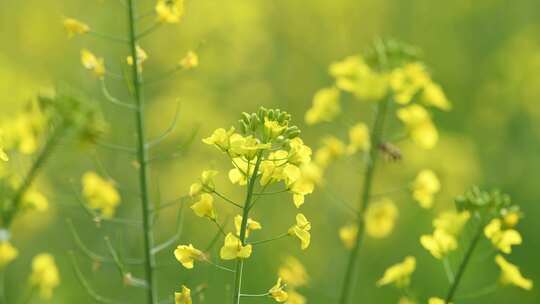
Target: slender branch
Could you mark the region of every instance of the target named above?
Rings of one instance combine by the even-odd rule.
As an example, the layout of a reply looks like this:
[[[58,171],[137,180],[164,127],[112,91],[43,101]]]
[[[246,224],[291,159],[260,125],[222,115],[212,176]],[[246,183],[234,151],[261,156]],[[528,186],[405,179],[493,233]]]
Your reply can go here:
[[[211,219],[212,222],[216,224],[215,225],[219,228],[218,229],[224,237],[226,234],[226,233],[223,228],[217,221],[216,219]]]
[[[254,246],[277,240],[290,236],[288,233],[285,233],[276,237],[264,240],[252,242],[249,243]]]
[[[180,66],[175,66],[169,70],[164,72],[161,74],[153,76],[144,81],[143,85],[146,86],[150,84],[164,80],[170,78],[170,77],[178,72],[183,70],[184,69]]]
[[[475,291],[455,298],[460,300],[467,299],[471,299],[476,298],[490,294],[496,291],[499,286],[498,282],[493,284],[482,288],[481,288]]]
[[[161,22],[156,22],[146,29],[142,31],[134,38],[137,40],[139,40],[144,37],[148,35],[158,29],[162,24]],[[133,58],[135,58],[134,56]]]
[[[177,221],[177,228],[175,233],[174,236],[173,236],[163,243],[156,246],[152,249],[152,254],[154,255],[167,248],[177,242],[180,238],[182,233],[184,220],[184,205],[186,204],[182,204],[178,214]]]
[[[260,294],[240,294],[241,297],[265,297],[270,295],[270,293],[268,292]]]
[[[451,284],[454,282],[455,276],[454,274],[448,258],[446,255],[443,259],[443,264],[446,275],[449,282]]]
[[[225,201],[237,207],[242,209],[244,207],[239,204],[233,201],[222,194],[214,190],[212,190],[212,193],[223,199]],[[207,189],[210,190],[212,189]]]
[[[213,266],[219,269],[234,273],[235,271],[235,270],[222,266],[213,262],[209,259],[204,259],[204,261]]]
[[[96,142],[97,145],[108,149],[117,151],[124,152],[132,154],[136,154],[136,150],[132,148],[119,145],[115,144],[98,141],[99,142]]]
[[[131,110],[136,110],[136,108],[134,105],[121,101],[113,96],[112,95],[109,91],[106,85],[105,78],[102,78],[100,81],[102,91],[106,99],[113,104],[127,108]]]
[[[156,138],[149,141],[146,145],[147,148],[151,148],[160,143],[164,140],[173,132],[176,127],[178,121],[180,110],[180,102],[178,101],[175,113],[174,118],[169,127],[160,135]]]
[[[90,30],[88,33],[97,37],[108,40],[114,42],[122,43],[124,44],[128,43],[128,40],[125,39],[120,37],[116,37],[108,34],[97,32],[93,30]]]

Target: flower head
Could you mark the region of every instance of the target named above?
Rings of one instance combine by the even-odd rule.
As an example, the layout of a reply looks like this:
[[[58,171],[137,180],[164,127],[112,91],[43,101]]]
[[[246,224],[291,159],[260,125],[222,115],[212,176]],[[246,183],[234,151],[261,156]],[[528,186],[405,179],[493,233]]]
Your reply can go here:
[[[310,244],[311,236],[309,231],[311,230],[311,224],[303,214],[300,213],[296,215],[296,224],[291,227],[288,231],[290,235],[295,236],[300,240],[301,244],[301,249],[304,250],[308,248]]]
[[[433,199],[435,194],[439,192],[441,187],[440,182],[435,173],[431,170],[424,170],[419,173],[414,182],[412,187],[413,195],[414,199],[419,203],[421,207],[426,208],[431,208],[433,204]]]
[[[105,75],[106,71],[103,58],[99,58],[97,57],[91,52],[89,50],[83,49],[81,52],[81,61],[84,68],[93,72],[96,77],[103,78]]]
[[[246,232],[246,238],[249,236],[250,232],[254,230],[258,230],[262,229],[262,225],[258,222],[250,218],[249,217],[247,221]],[[234,222],[237,236],[240,236],[242,218],[241,214],[234,217]]]
[[[433,123],[429,114],[425,108],[416,104],[412,104],[397,111],[398,118],[404,123],[408,130],[413,141],[422,148],[429,149],[434,147],[438,140],[438,133]]]
[[[217,175],[219,172],[215,170],[206,170],[201,173],[200,181],[195,183],[190,186],[189,196],[193,197],[198,195],[202,192],[205,193],[209,193],[213,192],[215,188],[214,184],[213,177]]]
[[[311,125],[322,122],[330,122],[341,112],[341,108],[339,102],[340,91],[337,88],[333,87],[329,88],[320,89],[315,95],[313,99],[313,104],[311,108],[306,112],[305,116],[305,120],[308,125]]]
[[[180,245],[175,249],[174,253],[175,257],[185,268],[190,269],[194,268],[194,260],[202,260],[205,258],[203,252],[193,247],[193,244],[188,245]]]
[[[179,66],[187,70],[192,69],[197,67],[199,63],[199,59],[197,54],[193,51],[188,51],[186,55],[178,62]]]
[[[456,236],[459,234],[469,219],[471,214],[467,211],[463,211],[458,213],[451,211],[446,211],[438,215],[433,221],[433,227],[437,230],[442,230],[449,234]]]
[[[191,291],[189,288],[184,285],[181,286],[181,291],[179,292],[175,292],[174,295],[175,300],[175,304],[192,304]]]
[[[349,131],[349,138],[350,142],[347,148],[347,152],[350,154],[354,154],[358,151],[365,152],[370,150],[371,144],[369,130],[366,124],[362,123],[358,123],[352,127]]]
[[[331,136],[322,139],[322,147],[315,151],[315,162],[319,167],[325,168],[332,162],[336,159],[344,154],[345,149],[345,145],[342,141],[335,137]]]
[[[178,23],[181,19],[184,13],[184,0],[158,0],[157,5],[156,3],[155,10],[158,17],[158,21],[168,23]]]
[[[234,127],[232,127],[228,130],[226,130],[222,128],[216,129],[211,136],[203,139],[202,141],[206,144],[210,145],[214,145],[220,150],[223,152],[229,151],[230,147],[230,139],[232,135],[233,135],[235,131]]]
[[[84,34],[89,32],[90,31],[90,27],[86,24],[78,20],[71,18],[65,18],[63,22],[64,27],[69,38],[71,38],[76,35],[79,34]]]
[[[330,67],[330,73],[336,80],[336,86],[342,90],[354,94],[357,98],[362,99],[378,101],[386,95],[388,88],[388,78],[385,74],[372,70],[370,66],[366,63],[362,57],[358,56],[350,56],[339,62],[333,63]]]
[[[484,233],[487,238],[491,240],[492,244],[502,252],[507,254],[511,253],[511,246],[521,244],[522,240],[521,236],[517,230],[511,229],[502,229],[502,223],[501,219],[497,218],[491,221],[484,229]]]
[[[148,56],[145,50],[143,49],[138,45],[137,44],[136,48],[137,66],[139,70],[142,70],[142,63],[148,59]],[[129,66],[133,65],[133,58],[131,55],[126,58],[126,61]]]
[[[110,218],[114,216],[115,211],[120,202],[120,196],[115,187],[113,182],[105,180],[94,172],[87,172],[82,176],[83,194],[91,209],[96,209],[100,211],[102,216],[106,218]]]
[[[344,245],[347,249],[351,249],[353,248],[357,238],[358,230],[358,226],[355,224],[349,224],[340,228],[339,232],[339,236]]]
[[[48,208],[48,200],[43,194],[36,190],[30,189],[24,195],[22,200],[23,204],[24,207],[29,209],[34,210],[41,212],[46,211]]]
[[[440,229],[436,229],[432,235],[425,235],[421,236],[420,241],[423,247],[431,253],[435,258],[440,259],[447,255],[451,251],[457,249],[458,245],[457,241],[454,235],[450,234],[445,231]]]
[[[500,255],[495,256],[495,261],[501,270],[500,283],[507,285],[513,285],[517,286],[526,290],[531,290],[533,286],[533,282],[529,279],[524,278],[521,273],[518,267],[504,259],[504,257]]]
[[[392,200],[385,198],[378,201],[371,203],[365,213],[366,233],[370,236],[374,238],[383,238],[389,235],[392,231],[399,213],[397,208]]]
[[[377,281],[377,286],[381,286],[393,283],[399,288],[407,287],[410,283],[410,278],[416,267],[416,259],[412,256],[407,256],[403,262],[395,264],[387,269],[381,279]]]
[[[279,268],[278,273],[279,277],[281,277],[285,283],[292,287],[296,288],[307,285],[308,281],[309,281],[309,277],[305,268],[299,260],[289,255],[285,260],[281,267]]]
[[[215,220],[216,218],[216,213],[214,209],[213,203],[214,199],[213,196],[207,193],[204,193],[200,195],[199,200],[192,205],[191,208],[197,216],[202,217],[206,217],[210,219],[211,220]]]
[[[302,295],[296,291],[294,290],[290,290],[287,292],[288,294],[287,304],[305,304],[307,303],[307,299]]]
[[[288,293],[284,291],[284,286],[281,278],[278,278],[276,285],[273,286],[268,292],[273,299],[277,302],[281,303],[287,301],[288,297]]]
[[[32,261],[32,273],[30,277],[30,281],[31,285],[39,289],[40,294],[41,298],[45,299],[49,299],[52,297],[53,291],[60,283],[60,279],[58,270],[54,259],[52,255],[46,253],[42,253],[34,257]]]
[[[239,238],[232,234],[233,233],[228,233],[225,238],[223,246],[220,251],[220,257],[224,260],[230,260],[238,258],[242,259],[249,258],[252,252],[252,245],[248,244],[249,245],[243,245]]]
[[[18,254],[18,250],[8,241],[4,240],[0,242],[0,269],[10,263],[17,258]]]

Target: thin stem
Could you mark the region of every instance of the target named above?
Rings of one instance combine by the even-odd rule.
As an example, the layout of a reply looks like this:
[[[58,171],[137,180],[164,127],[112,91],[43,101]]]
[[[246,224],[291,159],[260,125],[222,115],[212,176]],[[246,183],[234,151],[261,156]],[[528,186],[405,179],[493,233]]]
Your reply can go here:
[[[246,244],[247,225],[248,221],[250,206],[253,197],[254,187],[257,178],[258,172],[262,159],[262,150],[257,153],[257,160],[252,174],[248,181],[246,199],[243,207],[243,211],[240,234],[240,240],[243,246],[247,245]],[[241,292],[243,269],[243,259],[238,258],[236,263],[235,278],[234,288],[233,295],[233,304],[239,304],[241,297]],[[249,171],[249,162],[248,164],[248,173]]]
[[[122,43],[128,43],[128,40],[124,39],[125,38],[116,37],[111,35],[98,32],[97,32],[93,30],[89,31],[89,35],[90,34],[100,38],[115,42]]]
[[[217,221],[216,219],[211,219],[212,222],[215,223],[215,224],[220,232],[223,236],[226,236],[226,233],[223,228]]]
[[[384,129],[385,116],[390,102],[390,97],[385,100],[380,102],[377,106],[377,110],[375,119],[371,134],[371,147],[369,153],[369,159],[365,169],[363,186],[357,216],[357,221],[358,229],[357,236],[350,254],[343,284],[340,300],[339,304],[346,304],[351,302],[352,296],[356,286],[358,271],[357,267],[358,259],[361,243],[365,230],[364,214],[370,201],[373,181],[378,155],[378,147],[380,143]]]
[[[183,69],[181,66],[177,66],[173,68],[158,75],[154,76],[151,77],[146,80],[145,81],[143,85],[145,86],[162,80],[167,79],[170,77]]]
[[[490,294],[496,291],[499,286],[499,284],[498,283],[494,283],[494,284],[486,286],[486,287],[478,289],[478,290],[455,298],[460,300],[465,299],[471,299],[476,298]]]
[[[148,28],[142,31],[134,38],[137,40],[139,40],[144,37],[148,35],[153,32],[161,26],[163,24],[160,22],[156,22]],[[133,58],[135,58],[134,56]]]
[[[447,256],[443,258],[443,264],[446,275],[449,282],[451,285],[454,281],[455,277],[451,266],[449,260]]]
[[[212,190],[212,193],[223,199],[225,201],[237,207],[242,209],[244,207],[239,204],[233,201],[222,194],[214,190]]]
[[[464,257],[459,267],[454,280],[450,287],[445,299],[445,303],[450,303],[453,299],[456,291],[467,267],[471,257],[483,233],[484,226],[481,222],[477,231],[467,249]]]
[[[152,209],[150,204],[149,191],[149,170],[147,160],[148,160],[147,151],[145,143],[144,110],[144,102],[141,87],[142,77],[137,64],[131,65],[131,77],[133,93],[135,104],[138,110],[135,114],[137,141],[137,159],[140,165],[139,174],[139,182],[141,194],[143,228],[144,240],[145,265],[144,274],[147,284],[148,282],[147,303],[154,304],[158,303],[157,288],[154,276],[155,259],[152,254],[153,242],[153,236],[151,219]],[[127,0],[127,6],[129,33],[129,45],[132,58],[137,58],[137,50],[136,17],[134,0]]]
[[[269,239],[259,241],[251,242],[250,244],[254,246],[277,240],[290,236],[290,234],[286,233],[283,234]]]

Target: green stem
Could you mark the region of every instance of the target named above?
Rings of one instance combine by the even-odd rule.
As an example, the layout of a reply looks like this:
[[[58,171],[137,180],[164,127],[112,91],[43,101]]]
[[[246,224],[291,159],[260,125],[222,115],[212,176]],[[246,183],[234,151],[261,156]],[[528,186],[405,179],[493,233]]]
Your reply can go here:
[[[469,262],[476,247],[483,233],[484,225],[480,224],[477,231],[468,247],[464,257],[455,276],[455,278],[452,283],[445,299],[445,303],[450,303],[453,299],[456,291],[467,267]]]
[[[149,186],[148,153],[145,142],[144,111],[144,102],[141,88],[142,78],[137,60],[137,53],[136,49],[137,43],[135,8],[133,4],[134,0],[127,0],[128,21],[129,31],[129,43],[131,55],[135,62],[131,66],[131,79],[136,109],[135,114],[137,141],[137,159],[140,165],[139,176],[139,182],[141,195],[144,245],[144,264],[145,278],[148,285],[147,300],[148,304],[154,304],[158,302],[157,297],[157,288],[154,276],[155,261],[152,253],[153,243],[153,238],[151,218],[152,209],[150,204],[149,191]]]
[[[356,282],[358,274],[357,265],[361,242],[365,231],[364,213],[368,206],[370,199],[375,169],[378,156],[378,147],[382,137],[386,113],[390,102],[389,98],[378,103],[377,111],[371,134],[371,145],[369,153],[370,158],[365,169],[363,186],[357,216],[357,220],[358,230],[355,242],[350,254],[341,293],[340,304],[346,304],[351,302],[351,299],[356,286]]]
[[[247,226],[251,202],[253,197],[254,187],[256,180],[258,172],[262,159],[262,150],[257,155],[257,159],[252,176],[251,176],[247,186],[247,192],[245,202],[243,207],[243,211],[240,234],[240,240],[243,246],[245,246],[246,242]],[[235,274],[235,283],[233,295],[233,304],[239,304],[241,297],[241,290],[243,270],[243,259],[237,259]]]
[[[52,133],[29,170],[23,180],[21,185],[19,186],[14,195],[12,200],[12,204],[3,216],[3,221],[2,225],[7,228],[10,226],[20,208],[25,194],[35,180],[38,174],[52,153],[56,145],[64,133],[65,128],[63,124],[62,124],[53,129]]]

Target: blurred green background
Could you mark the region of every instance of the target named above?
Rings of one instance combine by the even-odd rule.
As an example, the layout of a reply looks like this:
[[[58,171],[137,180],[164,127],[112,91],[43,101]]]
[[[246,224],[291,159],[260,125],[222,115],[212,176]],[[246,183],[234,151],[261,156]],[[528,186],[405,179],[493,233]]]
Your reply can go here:
[[[199,47],[200,68],[146,87],[149,133],[154,136],[166,129],[173,118],[177,100],[181,100],[181,116],[175,133],[153,153],[160,156],[178,150],[196,129],[196,139],[182,157],[160,161],[152,168],[154,199],[170,200],[186,194],[189,186],[205,168],[215,167],[222,170],[217,187],[239,199],[242,191],[229,185],[225,175],[229,165],[224,156],[199,141],[217,128],[231,126],[243,111],[255,111],[260,105],[288,110],[302,128],[305,141],[316,148],[322,135],[330,133],[346,138],[346,131],[340,124],[306,127],[302,120],[316,89],[332,84],[326,66],[334,61],[363,50],[375,37],[392,37],[419,46],[435,80],[442,84],[455,107],[451,113],[437,113],[435,120],[442,134],[438,147],[429,151],[419,150],[406,142],[402,144],[404,162],[383,164],[378,172],[375,191],[396,188],[411,180],[419,169],[432,168],[440,175],[444,187],[434,211],[421,210],[407,193],[392,195],[401,212],[395,232],[387,240],[367,240],[360,262],[363,271],[357,290],[361,303],[397,303],[400,294],[393,288],[376,288],[374,284],[386,267],[411,254],[419,259],[412,286],[421,299],[446,293],[447,286],[442,266],[419,245],[419,235],[431,232],[431,220],[436,211],[450,208],[453,198],[474,183],[507,191],[526,214],[519,227],[525,243],[515,248],[509,260],[520,266],[524,275],[540,283],[540,242],[538,234],[540,159],[540,2],[536,0],[374,1],[360,0],[264,1],[260,0],[186,1],[186,16],[179,25],[165,26],[140,43],[150,56],[144,67],[148,76],[170,69],[188,50]],[[125,145],[133,145],[133,115],[103,101],[97,81],[80,66],[79,51],[84,47],[106,58],[107,67],[119,74],[127,52],[124,46],[88,36],[67,39],[61,24],[63,15],[80,19],[98,31],[124,36],[125,31],[125,9],[119,1],[0,0],[0,102],[2,116],[11,114],[42,88],[59,84],[79,90],[101,104],[112,129],[105,141]],[[110,174],[121,185],[122,201],[118,216],[138,218],[140,211],[132,156],[100,148],[90,151],[65,143],[51,161],[38,183],[47,194],[53,208],[46,214],[31,214],[19,220],[13,230],[13,242],[22,254],[8,269],[8,295],[14,296],[29,272],[31,257],[42,251],[52,252],[60,263],[62,283],[51,303],[86,303],[87,296],[74,277],[66,252],[75,248],[65,224],[65,217],[72,218],[86,243],[95,250],[106,254],[103,236],[110,235],[124,257],[140,257],[142,246],[137,228],[103,225],[98,230],[77,204],[72,182],[78,187],[80,177],[87,169]],[[328,197],[331,192],[356,205],[361,167],[359,160],[343,160],[327,172],[325,190],[317,189],[302,209],[313,224],[311,248],[301,253],[296,242],[285,240],[256,248],[256,254],[247,262],[245,292],[264,292],[274,283],[278,265],[290,252],[304,262],[312,278],[309,287],[300,291],[308,296],[309,303],[333,303],[338,294],[347,255],[337,236],[338,228],[348,220],[346,211]],[[168,249],[159,256],[161,296],[165,298],[183,283],[193,286],[208,283],[204,303],[223,303],[229,289],[230,275],[204,265],[188,271],[178,265]],[[292,225],[296,211],[288,194],[261,202],[254,216],[263,223],[261,238],[277,235]],[[141,290],[123,286],[114,266],[105,266],[93,272],[91,263],[79,255],[79,263],[93,286],[103,294],[132,304],[141,298]],[[497,281],[498,270],[491,257],[479,253],[466,273],[461,295]],[[215,233],[215,227],[188,211],[181,242],[204,248]],[[489,296],[457,303],[539,303],[538,287],[529,292],[506,287]],[[177,210],[170,208],[162,213],[155,233],[158,241],[164,240],[174,233]],[[348,101],[349,120],[370,119],[370,107]],[[109,87],[119,98],[128,98],[122,82],[109,78]],[[139,0],[141,11],[151,11],[154,1]],[[272,303],[271,299],[251,298],[244,303]],[[232,210],[220,208],[223,220]]]

